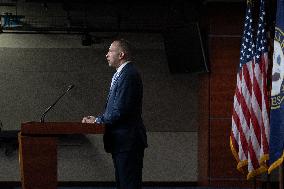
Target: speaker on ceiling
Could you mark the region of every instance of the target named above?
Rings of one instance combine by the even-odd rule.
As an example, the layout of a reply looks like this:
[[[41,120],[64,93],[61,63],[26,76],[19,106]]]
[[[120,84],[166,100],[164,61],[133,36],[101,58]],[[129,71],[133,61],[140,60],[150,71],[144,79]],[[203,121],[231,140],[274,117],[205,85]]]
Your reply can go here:
[[[204,43],[205,37],[202,36],[198,23],[191,23],[193,24],[188,24],[184,26],[176,27],[167,27],[167,28],[163,35],[164,37],[164,42],[167,59],[170,72],[174,74],[183,73],[196,73],[209,72],[207,61],[207,56],[205,42]]]

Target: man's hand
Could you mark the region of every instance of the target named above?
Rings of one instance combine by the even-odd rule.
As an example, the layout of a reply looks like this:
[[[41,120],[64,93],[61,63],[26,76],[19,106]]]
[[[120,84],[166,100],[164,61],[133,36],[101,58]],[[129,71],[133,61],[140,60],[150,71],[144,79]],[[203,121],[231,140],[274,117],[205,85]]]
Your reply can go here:
[[[97,119],[93,116],[87,116],[82,119],[82,123],[95,123],[95,119]]]

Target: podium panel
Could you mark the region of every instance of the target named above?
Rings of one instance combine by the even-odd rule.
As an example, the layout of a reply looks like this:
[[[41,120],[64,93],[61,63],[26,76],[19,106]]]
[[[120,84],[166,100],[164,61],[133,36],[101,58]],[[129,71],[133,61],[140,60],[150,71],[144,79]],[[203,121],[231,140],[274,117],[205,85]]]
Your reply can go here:
[[[21,175],[22,187],[24,189],[57,189],[57,142],[56,138],[52,137],[39,137],[19,136],[19,143],[20,147],[19,156]]]
[[[57,189],[57,138],[59,135],[78,134],[103,134],[105,129],[103,125],[94,124],[58,122],[41,123],[37,122],[30,122],[26,123],[22,123],[21,127],[21,131],[18,135],[19,145],[19,154],[20,172],[22,185],[22,189]]]

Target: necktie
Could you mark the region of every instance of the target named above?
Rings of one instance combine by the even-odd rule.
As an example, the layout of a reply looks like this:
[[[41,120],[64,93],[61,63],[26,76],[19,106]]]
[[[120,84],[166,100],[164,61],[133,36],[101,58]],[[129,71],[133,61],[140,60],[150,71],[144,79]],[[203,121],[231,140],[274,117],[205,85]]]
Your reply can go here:
[[[113,75],[111,85],[111,88],[117,79],[119,75],[119,72],[117,72]]]

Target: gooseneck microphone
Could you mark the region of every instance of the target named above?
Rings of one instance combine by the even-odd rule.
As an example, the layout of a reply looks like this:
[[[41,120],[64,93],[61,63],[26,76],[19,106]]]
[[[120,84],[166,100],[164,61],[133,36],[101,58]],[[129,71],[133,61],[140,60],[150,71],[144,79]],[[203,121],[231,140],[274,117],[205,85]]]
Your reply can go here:
[[[73,83],[72,85],[69,85],[67,90],[60,96],[56,99],[56,100],[52,105],[48,107],[42,115],[40,120],[42,124],[44,121],[44,119],[46,115],[50,110],[50,109],[54,107],[61,98],[65,95],[73,88],[74,88],[74,87]]]

